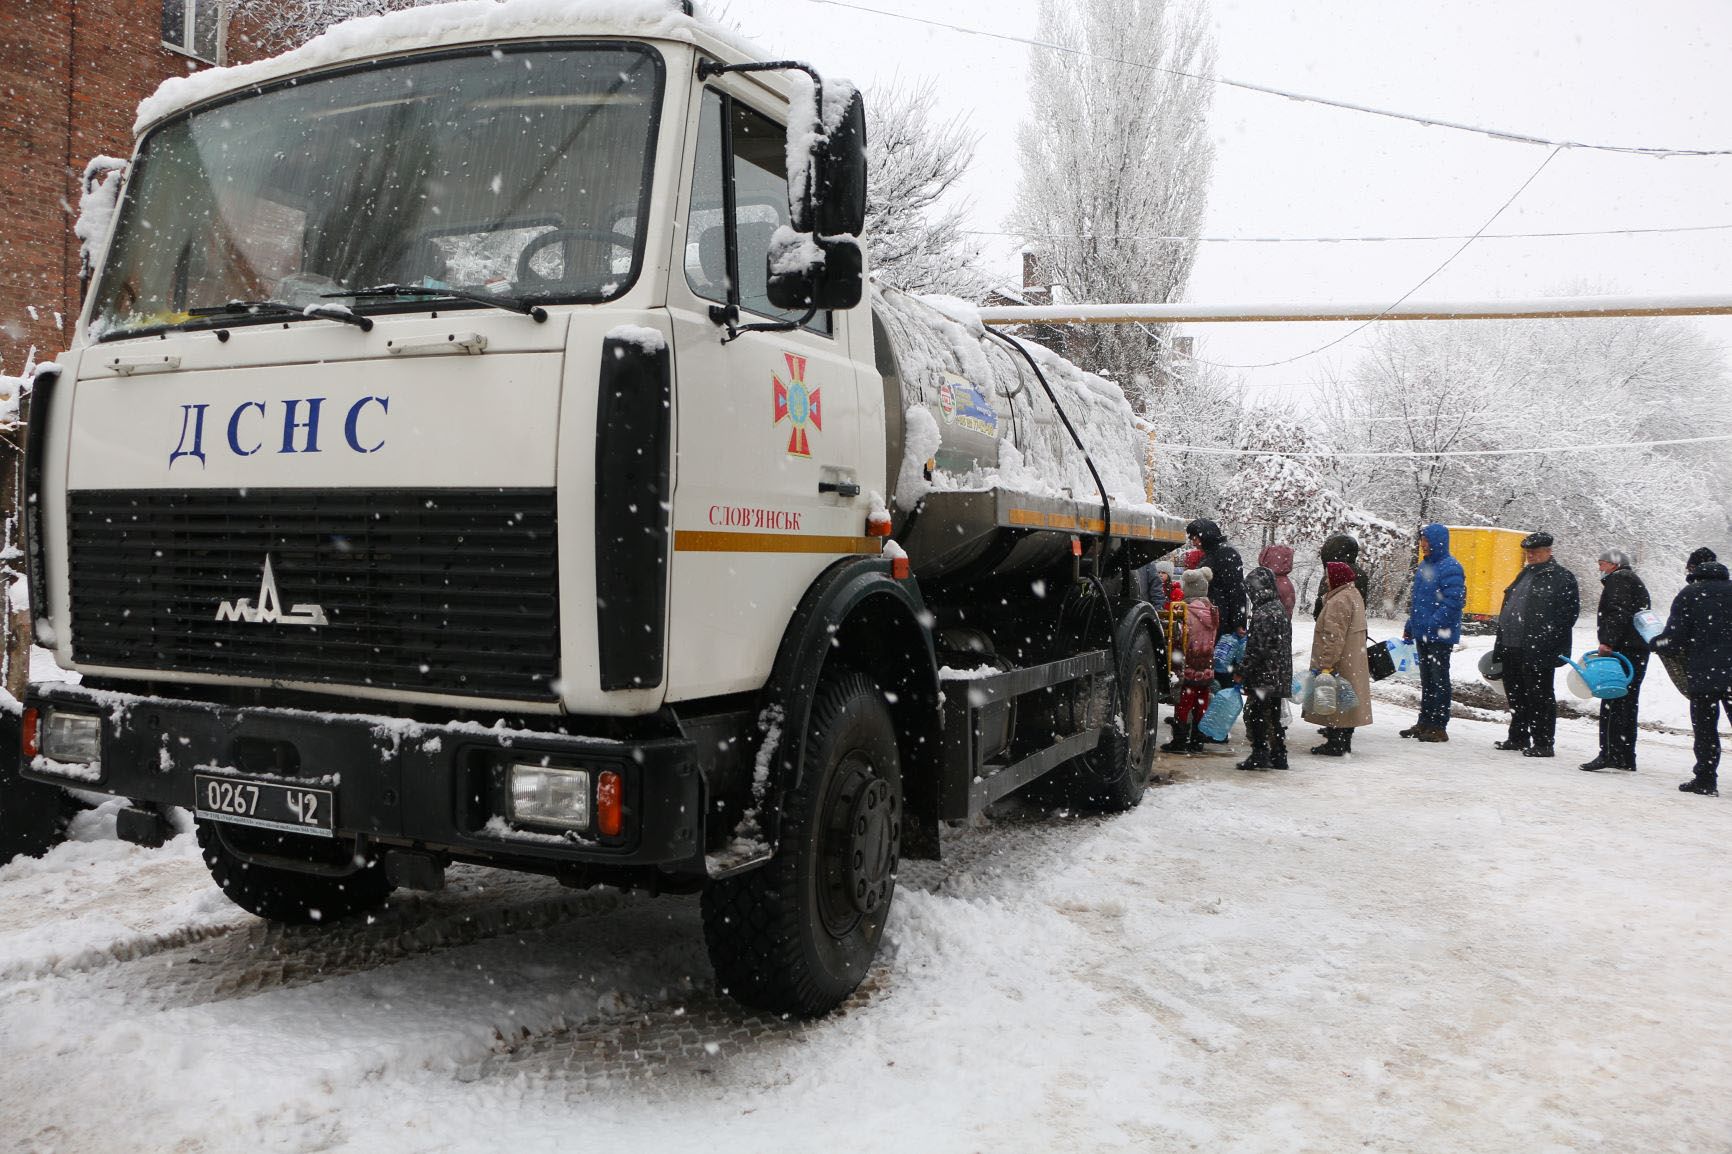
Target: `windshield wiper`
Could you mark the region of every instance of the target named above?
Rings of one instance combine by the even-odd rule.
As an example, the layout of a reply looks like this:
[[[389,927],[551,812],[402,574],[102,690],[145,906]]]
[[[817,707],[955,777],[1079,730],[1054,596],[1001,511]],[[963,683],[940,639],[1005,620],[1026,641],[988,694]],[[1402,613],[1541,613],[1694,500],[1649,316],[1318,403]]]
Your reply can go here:
[[[538,323],[546,322],[548,315],[541,305],[533,305],[517,297],[472,292],[461,289],[391,283],[379,285],[347,291],[322,294],[327,297],[346,297],[357,299],[391,297],[426,297],[439,296],[481,304],[529,316]]]
[[[302,306],[289,302],[268,299],[244,300],[237,299],[218,306],[201,307],[189,310],[190,316],[201,317],[247,314],[334,320],[354,325],[364,331],[371,331],[375,324],[370,318],[359,315],[344,306],[315,304]]]

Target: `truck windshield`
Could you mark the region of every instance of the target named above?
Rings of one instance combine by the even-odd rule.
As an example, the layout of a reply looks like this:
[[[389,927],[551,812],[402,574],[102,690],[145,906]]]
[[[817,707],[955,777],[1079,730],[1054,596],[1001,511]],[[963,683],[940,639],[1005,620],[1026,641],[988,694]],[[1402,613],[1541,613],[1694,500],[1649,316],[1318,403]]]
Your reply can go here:
[[[505,47],[384,64],[265,89],[166,123],[145,138],[126,193],[92,312],[92,334],[101,337],[183,324],[237,324],[250,318],[208,314],[232,299],[330,305],[332,295],[388,283],[498,294],[547,302],[608,300],[628,290],[638,274],[663,76],[661,56],[644,45],[614,43],[513,49]],[[357,300],[368,309],[426,308],[386,297]]]

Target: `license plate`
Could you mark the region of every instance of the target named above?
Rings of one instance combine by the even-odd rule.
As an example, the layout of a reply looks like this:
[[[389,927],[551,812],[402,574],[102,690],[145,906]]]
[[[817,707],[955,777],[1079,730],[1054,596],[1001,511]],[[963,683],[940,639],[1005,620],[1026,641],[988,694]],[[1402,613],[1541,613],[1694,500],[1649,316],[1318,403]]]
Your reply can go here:
[[[199,818],[317,836],[334,837],[334,796],[333,791],[223,777],[195,775],[195,813]]]

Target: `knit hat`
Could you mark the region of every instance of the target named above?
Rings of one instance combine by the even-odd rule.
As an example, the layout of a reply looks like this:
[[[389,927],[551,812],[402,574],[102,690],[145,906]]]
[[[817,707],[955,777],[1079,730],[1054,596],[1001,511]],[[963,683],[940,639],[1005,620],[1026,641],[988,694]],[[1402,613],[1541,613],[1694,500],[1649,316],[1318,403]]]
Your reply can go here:
[[[1337,588],[1354,582],[1356,575],[1352,566],[1344,562],[1328,562],[1325,566],[1326,579],[1330,589]]]
[[[1687,572],[1695,569],[1703,563],[1717,561],[1717,555],[1711,548],[1704,546],[1696,549],[1689,556],[1687,562]]]
[[[1213,575],[1212,570],[1206,567],[1189,569],[1181,575],[1180,581],[1183,594],[1186,600],[1207,597],[1209,583]]]
[[[1163,559],[1156,563],[1156,569],[1157,573],[1170,577],[1174,574],[1175,570],[1174,564],[1171,560]]]
[[[1615,569],[1630,568],[1631,560],[1627,552],[1622,549],[1614,547],[1605,550],[1598,558],[1600,562],[1612,564]]]
[[[1193,569],[1201,565],[1204,555],[1203,550],[1194,548],[1186,551],[1182,558],[1185,569]]]

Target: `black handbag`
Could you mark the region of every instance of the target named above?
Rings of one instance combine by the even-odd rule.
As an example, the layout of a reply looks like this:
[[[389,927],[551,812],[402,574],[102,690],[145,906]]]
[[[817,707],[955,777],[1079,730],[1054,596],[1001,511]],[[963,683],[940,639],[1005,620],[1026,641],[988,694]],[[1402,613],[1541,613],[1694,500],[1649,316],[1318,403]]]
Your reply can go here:
[[[1396,671],[1394,659],[1385,643],[1380,641],[1372,641],[1368,646],[1366,652],[1370,676],[1374,681],[1381,681],[1394,675]]]

